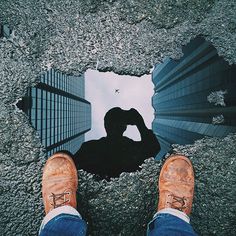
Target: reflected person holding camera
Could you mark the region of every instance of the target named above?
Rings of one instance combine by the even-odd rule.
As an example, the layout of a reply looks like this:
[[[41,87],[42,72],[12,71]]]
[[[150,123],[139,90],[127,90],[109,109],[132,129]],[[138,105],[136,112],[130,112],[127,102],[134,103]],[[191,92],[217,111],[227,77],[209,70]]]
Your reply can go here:
[[[144,162],[144,160],[150,157],[155,157],[160,150],[160,146],[158,141],[152,130],[147,128],[143,119],[139,112],[133,108],[127,111],[117,107],[116,107],[109,110],[104,117],[104,124],[107,136],[97,140],[91,140],[83,143],[79,151],[75,154],[74,159],[77,169],[82,169],[88,172],[95,174],[100,178],[109,180],[112,177],[118,177],[123,172],[132,172],[138,170],[140,165]],[[123,135],[128,125],[136,125],[140,133],[141,141],[135,141]]]

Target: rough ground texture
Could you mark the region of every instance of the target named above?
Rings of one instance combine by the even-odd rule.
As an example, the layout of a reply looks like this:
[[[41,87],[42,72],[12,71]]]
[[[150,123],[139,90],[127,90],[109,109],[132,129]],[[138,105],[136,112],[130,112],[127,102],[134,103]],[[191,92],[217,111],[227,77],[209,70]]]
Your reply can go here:
[[[126,173],[122,174],[121,177],[110,182],[105,181],[101,182],[94,181],[92,176],[80,171],[79,209],[83,216],[89,223],[89,229],[92,230],[93,235],[145,235],[146,228],[146,224],[151,220],[156,209],[158,199],[156,190],[158,177],[163,162],[155,162],[154,159],[148,159],[142,166],[142,171],[130,174]],[[236,135],[229,135],[223,139],[213,138],[207,138],[197,141],[192,145],[180,146],[176,145],[174,149],[174,153],[181,153],[187,155],[192,161],[195,171],[196,182],[194,204],[191,218],[191,222],[196,232],[202,235],[236,235],[235,220],[236,211],[235,200],[236,191],[235,186],[236,175],[235,171],[236,165],[236,152],[235,148],[236,139]]]
[[[213,44],[228,63],[236,63],[236,2],[232,0],[199,0],[195,1],[177,0],[154,0],[150,1],[138,0],[129,1],[115,0],[92,0],[88,1],[70,0],[35,1],[31,0],[0,0],[0,23],[9,25],[14,31],[9,39],[4,38],[0,39],[0,193],[0,231],[2,235],[36,235],[43,214],[40,196],[40,187],[41,172],[45,159],[39,139],[23,113],[17,110],[15,104],[24,94],[27,88],[35,83],[41,70],[52,67],[68,73],[80,74],[88,68],[104,71],[111,70],[120,74],[141,75],[148,72],[153,65],[167,56],[178,58],[182,55],[181,46],[186,44],[197,35],[202,35]],[[80,197],[82,212],[90,223],[90,232],[94,235],[133,235],[143,235],[145,225],[152,215],[155,207],[155,185],[160,166],[149,159],[141,172],[123,176],[109,183],[103,182],[94,182],[91,176],[81,173],[81,190]],[[236,235],[235,219],[236,209],[234,198],[236,186],[235,177],[235,136],[229,136],[222,140],[214,139],[202,140],[191,146],[179,147],[182,151],[190,153],[196,169],[196,194],[193,223],[197,231],[202,235]]]

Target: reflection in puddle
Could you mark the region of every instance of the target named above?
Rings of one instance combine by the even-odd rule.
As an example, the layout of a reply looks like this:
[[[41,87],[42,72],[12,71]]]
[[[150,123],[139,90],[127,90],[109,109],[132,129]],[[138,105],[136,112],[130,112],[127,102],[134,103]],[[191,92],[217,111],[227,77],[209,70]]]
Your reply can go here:
[[[29,88],[27,94],[17,105],[21,109],[28,115],[31,124],[37,131],[40,137],[42,143],[46,150],[48,156],[50,156],[57,151],[63,150],[67,150],[74,154],[79,148],[84,141],[84,134],[91,129],[91,104],[85,98],[85,81],[84,76],[77,77],[75,76],[69,76],[53,69],[51,69],[39,77],[40,81],[35,87]]]
[[[223,137],[230,133],[236,131],[236,98],[235,94],[236,82],[235,78],[236,72],[236,65],[229,66],[222,58],[217,55],[217,51],[210,43],[199,37],[195,39],[183,48],[184,56],[179,60],[166,59],[163,63],[156,66],[153,72],[152,78],[155,85],[155,93],[153,97],[153,106],[155,109],[155,118],[153,122],[153,130],[161,144],[161,151],[157,158],[161,158],[165,153],[171,149],[171,144],[187,144],[192,143],[196,140],[205,137],[203,136]]]
[[[193,142],[206,136],[217,137],[223,137],[231,132],[236,132],[236,98],[234,93],[236,82],[234,78],[236,71],[236,65],[229,66],[222,58],[217,55],[217,51],[210,43],[199,37],[195,39],[183,48],[184,56],[179,60],[166,59],[163,63],[156,66],[152,74],[152,78],[155,88],[155,92],[152,98],[152,103],[155,110],[155,118],[152,124],[152,128],[160,143],[161,150],[155,159],[162,158],[166,152],[171,151],[171,144],[188,144]],[[58,71],[52,69],[41,75],[40,80],[37,86],[28,90],[28,94],[17,105],[28,114],[30,121],[40,135],[42,143],[46,149],[48,156],[56,151],[63,150],[70,151],[73,155],[77,152],[84,141],[84,133],[91,129],[91,104],[85,98],[84,90],[85,92],[84,76],[78,77],[65,75]],[[125,107],[125,101],[120,99],[121,94],[125,92],[125,86],[121,88],[116,86],[109,90],[113,97]],[[106,155],[97,152],[94,158],[100,159],[95,166],[103,165],[106,161],[102,160]],[[96,114],[93,118],[93,125],[95,126],[99,118]],[[104,94],[105,90],[98,89],[95,98],[100,93]],[[112,177],[119,176],[112,168],[110,171],[115,173]],[[128,155],[128,148],[124,147],[124,152]],[[109,102],[112,103],[109,99],[104,99],[103,103]],[[103,118],[104,112],[99,111],[99,115]],[[132,93],[130,85],[127,95]],[[93,80],[92,85],[97,87]],[[104,150],[110,145],[105,145]],[[127,170],[124,168],[119,173]],[[129,106],[129,109],[134,106]]]

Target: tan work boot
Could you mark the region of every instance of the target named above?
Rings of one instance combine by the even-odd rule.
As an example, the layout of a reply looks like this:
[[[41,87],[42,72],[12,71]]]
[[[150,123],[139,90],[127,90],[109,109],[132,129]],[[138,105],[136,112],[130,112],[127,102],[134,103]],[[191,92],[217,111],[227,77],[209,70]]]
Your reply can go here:
[[[158,211],[159,211],[165,208],[173,208],[183,212],[188,215],[189,215],[191,211],[194,191],[194,173],[192,165],[190,161],[187,157],[180,155],[173,155],[168,158],[165,162],[161,170],[159,178],[159,198]]]
[[[45,165],[43,170],[42,187],[42,192],[44,205],[46,214],[53,209],[62,206],[68,205],[76,208],[76,193],[78,185],[78,177],[76,168],[74,163],[72,159],[69,155],[62,153],[57,153],[50,157],[47,161]]]

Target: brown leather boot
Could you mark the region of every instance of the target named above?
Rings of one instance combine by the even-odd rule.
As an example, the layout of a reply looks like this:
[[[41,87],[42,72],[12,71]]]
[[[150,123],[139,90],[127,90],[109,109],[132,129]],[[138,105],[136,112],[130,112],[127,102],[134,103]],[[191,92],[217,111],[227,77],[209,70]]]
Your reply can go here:
[[[173,155],[168,158],[165,162],[161,170],[159,178],[159,198],[158,211],[159,211],[165,208],[173,208],[181,211],[189,215],[191,211],[194,191],[194,173],[192,165],[190,161],[187,157],[180,155]]]
[[[77,171],[74,163],[72,159],[69,155],[62,153],[57,153],[50,157],[47,161],[45,165],[43,170],[42,187],[42,192],[44,205],[46,214],[51,210],[60,206],[68,205],[76,208],[76,192],[78,185],[78,180]]]

